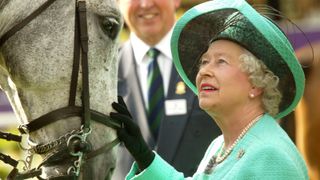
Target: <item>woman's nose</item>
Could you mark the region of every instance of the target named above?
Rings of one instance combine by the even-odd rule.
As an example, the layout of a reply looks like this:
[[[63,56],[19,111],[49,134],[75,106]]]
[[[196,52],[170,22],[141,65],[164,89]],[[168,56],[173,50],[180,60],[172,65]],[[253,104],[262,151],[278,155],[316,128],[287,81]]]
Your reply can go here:
[[[201,66],[198,72],[199,75],[202,76],[212,76],[213,72],[212,71],[208,65],[206,65],[202,67]]]

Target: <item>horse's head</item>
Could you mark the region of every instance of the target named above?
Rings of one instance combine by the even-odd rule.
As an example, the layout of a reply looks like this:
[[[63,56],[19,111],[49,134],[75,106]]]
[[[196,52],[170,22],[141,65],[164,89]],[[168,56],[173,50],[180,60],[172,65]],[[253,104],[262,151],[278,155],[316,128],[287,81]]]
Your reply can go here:
[[[115,149],[105,153],[100,148],[116,138],[114,130],[100,122],[93,120],[92,116],[98,116],[103,122],[111,110],[110,103],[116,100],[117,68],[117,36],[122,24],[122,20],[115,0],[86,0],[86,27],[83,31],[83,22],[75,21],[75,8],[77,3],[73,1],[56,1],[48,0],[30,1],[10,0],[12,1],[0,1],[0,37],[6,36],[8,31],[18,24],[47,1],[53,1],[47,8],[16,32],[7,37],[0,47],[0,86],[6,93],[21,124],[29,124],[37,119],[36,128],[29,132],[29,142],[35,152],[41,154],[45,160],[42,166],[44,177],[66,175],[67,170],[71,171],[78,157],[66,155],[70,148],[67,144],[68,139],[74,140],[70,136],[74,136],[89,142],[89,153],[99,149],[103,154],[96,152],[89,158],[82,158],[85,165],[81,167],[83,178],[87,175],[94,179],[102,179],[109,175],[115,164]],[[76,49],[80,49],[81,59],[85,61],[86,48],[82,41],[86,41],[86,34],[81,37],[74,33],[76,26],[81,28],[75,31],[82,32],[87,28],[88,36],[88,68],[80,61],[80,70],[72,75],[73,66],[75,66],[74,59],[78,54]],[[85,121],[90,121],[86,126],[85,132],[81,131]],[[65,107],[75,107],[71,110],[59,111]],[[82,114],[89,114],[90,120],[85,120]],[[70,85],[74,77],[74,94]],[[45,115],[54,111],[58,112],[53,115]],[[86,71],[88,71],[88,82],[85,78]],[[79,42],[79,48],[74,46],[75,42]],[[54,155],[58,152],[63,154],[59,157]],[[39,122],[53,121],[48,124]],[[58,141],[59,145],[52,147]],[[73,101],[70,95],[75,96]],[[78,19],[83,19],[80,14]],[[73,149],[74,154],[78,151]],[[91,111],[86,112],[90,107]],[[79,39],[75,40],[76,35]]]

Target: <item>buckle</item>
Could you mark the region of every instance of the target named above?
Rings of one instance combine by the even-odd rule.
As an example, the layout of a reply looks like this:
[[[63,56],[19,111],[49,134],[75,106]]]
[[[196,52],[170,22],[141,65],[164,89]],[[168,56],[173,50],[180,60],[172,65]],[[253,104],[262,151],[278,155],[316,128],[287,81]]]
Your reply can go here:
[[[28,134],[29,132],[29,128],[28,130],[27,124],[22,124],[24,125],[19,125],[18,129],[21,134]]]

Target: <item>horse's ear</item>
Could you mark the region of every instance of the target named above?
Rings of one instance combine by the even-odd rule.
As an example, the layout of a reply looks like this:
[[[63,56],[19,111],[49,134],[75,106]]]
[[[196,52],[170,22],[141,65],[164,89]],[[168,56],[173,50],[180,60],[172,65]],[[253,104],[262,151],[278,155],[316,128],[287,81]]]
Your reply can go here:
[[[0,89],[1,89],[5,90],[8,85],[8,79],[7,81],[9,74],[5,61],[5,60],[1,52],[0,53]]]

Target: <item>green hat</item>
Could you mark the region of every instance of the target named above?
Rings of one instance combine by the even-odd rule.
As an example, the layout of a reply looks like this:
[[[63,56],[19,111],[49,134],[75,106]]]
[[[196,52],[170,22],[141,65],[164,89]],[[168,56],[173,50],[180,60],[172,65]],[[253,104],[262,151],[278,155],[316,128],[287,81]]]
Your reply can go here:
[[[195,94],[199,94],[195,85],[195,78],[198,71],[197,65],[200,57],[208,48],[211,42],[217,39],[227,39],[235,42],[241,45],[265,63],[265,64],[273,73],[279,77],[279,89],[283,96],[280,105],[279,112],[274,118],[279,119],[290,113],[296,106],[303,94],[305,81],[304,73],[295,55],[292,47],[286,36],[277,25],[267,18],[261,15],[255,10],[244,0],[215,0],[203,3],[196,6],[187,11],[179,20],[174,27],[171,43],[171,49],[175,66],[178,72],[186,84],[192,89]]]

